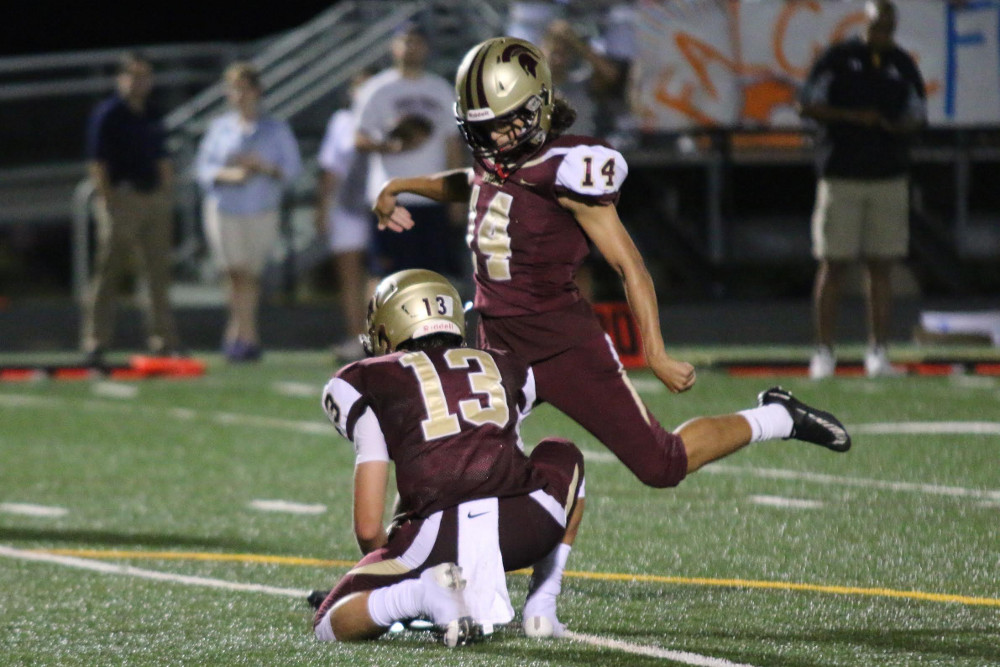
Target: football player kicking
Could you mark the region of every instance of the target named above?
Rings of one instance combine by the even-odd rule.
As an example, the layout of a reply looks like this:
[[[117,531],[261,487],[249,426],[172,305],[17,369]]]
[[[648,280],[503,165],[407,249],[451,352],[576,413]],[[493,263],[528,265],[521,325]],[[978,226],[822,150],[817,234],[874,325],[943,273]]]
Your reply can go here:
[[[382,279],[369,304],[364,345],[370,358],[343,367],[323,390],[323,408],[338,431],[354,443],[356,454],[354,482],[354,529],[364,557],[324,598],[313,620],[317,639],[348,641],[380,637],[394,622],[428,617],[446,646],[462,645],[478,638],[483,624],[508,623],[513,617],[504,572],[531,566],[550,554],[579,519],[584,480],[582,454],[569,440],[545,438],[526,457],[518,428],[535,401],[533,371],[509,353],[464,347],[464,314],[457,290],[443,277],[431,271],[407,269]],[[400,512],[387,535],[383,523],[390,460],[394,462]],[[532,621],[540,633],[553,634],[544,617]]]
[[[576,113],[553,91],[549,69],[540,50],[526,41],[503,36],[485,41],[468,51],[457,71],[455,117],[476,162],[475,168],[387,181],[374,204],[380,227],[402,232],[414,226],[407,209],[396,205],[396,195],[408,191],[439,201],[469,201],[468,240],[475,261],[476,307],[480,313],[478,345],[511,351],[533,368],[537,397],[557,407],[607,446],[643,483],[655,487],[674,487],[689,473],[754,441],[792,437],[843,453],[852,445],[847,431],[833,415],[807,406],[779,387],[759,393],[758,407],[740,413],[688,421],[673,432],[664,429],[638,397],[589,303],[582,299],[573,279],[592,241],[622,280],[627,300],[639,327],[649,368],[674,393],[690,390],[696,379],[693,365],[669,356],[662,340],[654,285],[641,257],[617,214],[616,203],[628,169],[622,154],[598,138],[567,135]],[[540,590],[557,590],[570,539],[550,559]],[[537,606],[559,630],[553,598]],[[528,605],[536,591],[534,579]]]

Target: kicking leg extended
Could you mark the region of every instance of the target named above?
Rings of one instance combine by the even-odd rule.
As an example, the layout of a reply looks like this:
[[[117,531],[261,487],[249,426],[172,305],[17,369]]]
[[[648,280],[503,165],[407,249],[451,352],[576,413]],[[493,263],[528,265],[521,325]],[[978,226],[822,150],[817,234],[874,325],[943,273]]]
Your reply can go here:
[[[688,458],[688,472],[692,472],[751,443],[779,438],[786,439],[792,438],[820,445],[837,452],[845,452],[851,447],[851,439],[842,423],[832,414],[804,404],[780,387],[773,387],[760,393],[758,397],[758,407],[723,416],[693,418],[674,431],[683,439]]]

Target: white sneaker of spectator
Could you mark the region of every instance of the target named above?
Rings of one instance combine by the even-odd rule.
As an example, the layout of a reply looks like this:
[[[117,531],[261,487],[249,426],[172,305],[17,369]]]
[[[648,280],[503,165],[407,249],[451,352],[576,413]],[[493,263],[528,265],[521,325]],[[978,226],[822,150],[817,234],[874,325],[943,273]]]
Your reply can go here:
[[[903,375],[903,371],[892,366],[888,358],[885,346],[881,345],[876,345],[868,348],[865,355],[864,364],[867,377],[897,377]]]
[[[825,345],[820,345],[815,350],[811,358],[809,368],[809,377],[814,380],[824,379],[834,375],[836,368],[836,358],[831,348]]]

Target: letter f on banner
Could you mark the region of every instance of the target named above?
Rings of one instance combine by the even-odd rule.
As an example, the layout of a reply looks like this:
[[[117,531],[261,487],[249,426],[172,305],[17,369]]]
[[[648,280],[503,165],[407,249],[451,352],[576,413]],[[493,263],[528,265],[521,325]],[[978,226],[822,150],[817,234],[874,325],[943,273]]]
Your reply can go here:
[[[948,120],[964,123],[995,122],[996,109],[1000,109],[1000,79],[996,76],[1000,69],[1000,3],[996,0],[974,0],[961,6],[950,3],[946,3],[947,21],[947,33],[944,113]],[[992,73],[993,77],[986,77],[987,73]]]

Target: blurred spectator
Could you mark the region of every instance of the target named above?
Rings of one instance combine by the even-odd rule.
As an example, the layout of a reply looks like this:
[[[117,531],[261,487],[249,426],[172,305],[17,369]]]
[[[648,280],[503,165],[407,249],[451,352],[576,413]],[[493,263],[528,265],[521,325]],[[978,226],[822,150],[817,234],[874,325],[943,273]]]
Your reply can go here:
[[[555,0],[527,1],[514,0],[509,5],[506,31],[507,35],[528,41],[539,46],[549,25],[557,19],[565,19],[567,3]]]
[[[365,197],[367,173],[366,160],[357,156],[355,148],[356,121],[349,107],[335,111],[328,123],[318,155],[318,162],[322,170],[319,181],[315,222],[317,233],[324,237],[333,256],[340,292],[340,303],[345,321],[346,337],[334,345],[333,351],[340,360],[346,361],[363,358],[364,352],[358,336],[364,333],[367,302],[367,274],[365,264],[366,249],[374,232],[370,208]],[[371,77],[372,72],[363,69],[352,79],[349,92],[351,102],[355,101],[358,88]]]
[[[178,353],[179,339],[169,302],[170,260],[172,241],[172,207],[173,169],[165,148],[165,134],[160,121],[146,105],[153,85],[152,65],[139,54],[126,54],[120,61],[116,80],[117,92],[94,108],[87,127],[86,147],[90,177],[96,190],[95,213],[97,225],[97,245],[93,278],[83,304],[81,344],[89,365],[100,365],[113,336],[116,306],[121,280],[135,253],[148,284],[150,299],[148,317],[148,349],[155,354]]]
[[[629,108],[628,83],[633,62],[637,54],[636,17],[632,2],[600,2],[587,4],[583,11],[569,2],[513,2],[509,13],[508,34],[530,41],[540,46],[547,41],[572,54],[575,58],[577,73],[589,70],[589,76],[585,74],[593,101],[597,108],[594,116],[596,135],[608,138],[615,144],[631,142],[635,123]],[[580,110],[564,85],[559,90]]]
[[[577,114],[573,127],[573,134],[595,136],[596,130],[595,121],[596,105],[593,86],[593,69],[582,59],[579,50],[582,44],[575,36],[564,20],[559,19],[550,24],[548,29],[542,34],[538,45],[548,61],[552,77],[553,87],[576,110]]]
[[[453,113],[454,91],[453,85],[441,77],[425,70],[430,50],[426,36],[416,24],[406,24],[398,30],[392,41],[393,66],[375,75],[359,89],[354,111],[357,124],[356,149],[368,156],[367,203],[373,204],[382,185],[391,178],[406,177],[463,166],[466,159]],[[404,201],[418,223],[416,233],[402,236],[387,230],[374,232],[369,255],[370,270],[375,279],[403,269],[422,268],[453,276],[462,273],[457,250],[453,250],[454,234],[449,233],[449,208],[416,195],[406,195]],[[453,220],[464,225],[465,210],[452,209]]]
[[[225,70],[224,78],[228,100],[233,110],[213,120],[200,144],[196,161],[197,178],[204,191],[203,217],[206,238],[219,265],[226,275],[228,287],[228,319],[223,338],[223,351],[229,361],[252,361],[260,358],[261,352],[257,321],[260,296],[260,276],[279,236],[281,203],[285,188],[295,180],[301,169],[299,150],[294,136],[287,122],[263,114],[261,109],[262,87],[258,71],[248,63],[235,63]]]
[[[810,377],[817,379],[833,375],[836,365],[833,345],[837,310],[844,278],[851,263],[862,261],[866,270],[869,337],[864,366],[869,377],[893,374],[886,350],[891,308],[890,274],[893,263],[907,255],[909,238],[908,141],[911,134],[926,122],[925,88],[919,70],[910,56],[893,42],[898,17],[895,5],[887,0],[868,1],[864,36],[831,45],[816,61],[801,92],[802,115],[820,123],[817,154],[819,177],[813,221],[813,253],[819,262],[814,291],[815,330],[817,347],[810,364]]]

